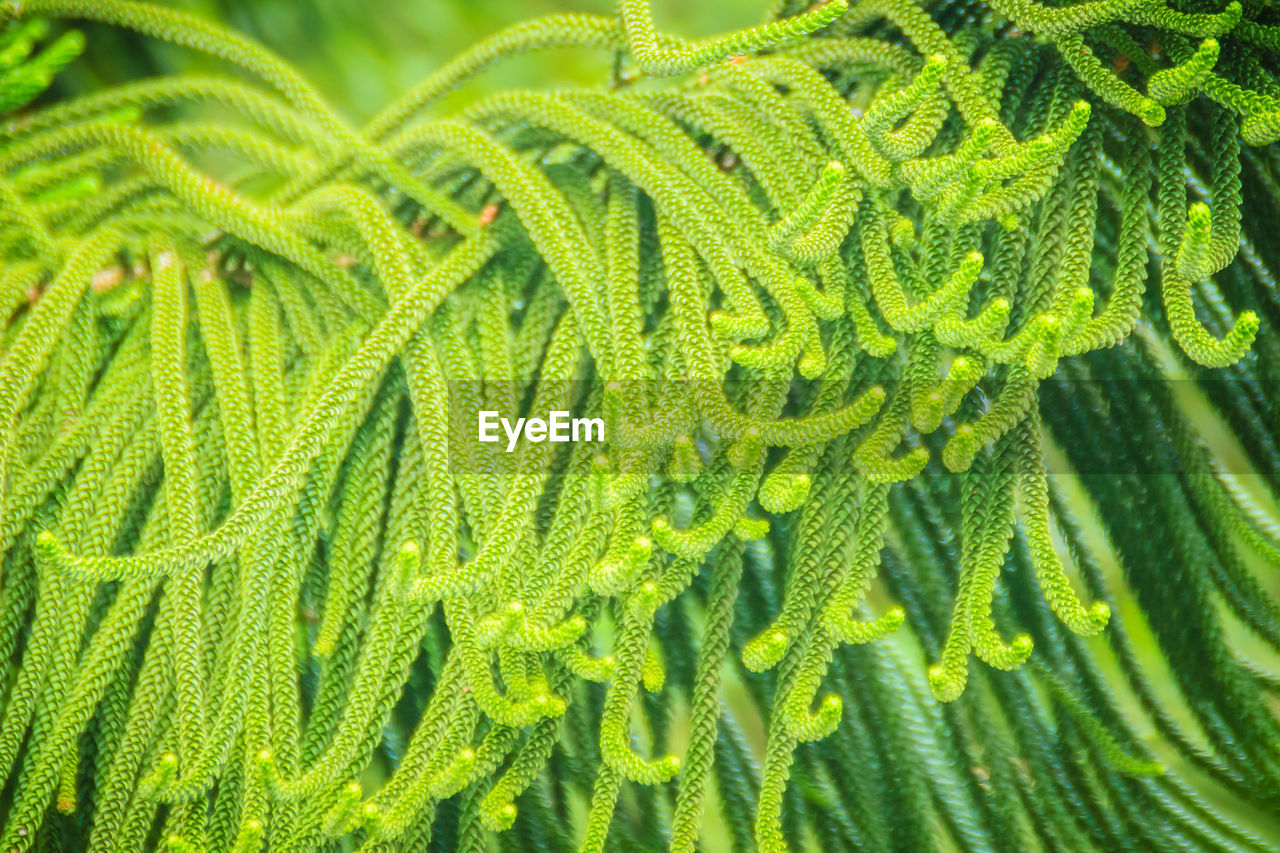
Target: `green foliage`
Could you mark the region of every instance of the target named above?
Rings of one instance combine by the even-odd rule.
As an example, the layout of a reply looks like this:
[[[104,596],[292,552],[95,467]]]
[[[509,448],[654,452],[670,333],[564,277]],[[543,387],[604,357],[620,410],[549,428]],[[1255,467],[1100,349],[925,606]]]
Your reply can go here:
[[[6,321],[0,339],[0,652],[10,668],[0,718],[3,850],[646,849],[717,847],[707,812],[718,803],[732,849],[1271,849],[1201,795],[1249,814],[1280,811],[1279,681],[1247,656],[1279,654],[1276,398],[1280,197],[1280,23],[1262,4],[1105,0],[1048,7],[1032,0],[779,3],[763,25],[694,41],[661,32],[643,0],[622,0],[616,18],[571,13],[519,23],[464,52],[361,128],[351,127],[301,74],[257,43],[192,15],[127,0],[24,0],[5,4],[0,47],[0,292]],[[82,46],[73,32],[36,51],[52,18],[103,22],[208,54],[248,75],[158,77],[24,109]],[[499,92],[442,116],[439,101],[461,83],[518,54],[571,45],[614,52],[618,70],[607,88]],[[608,443],[479,445],[475,430],[481,410],[538,415],[557,409],[605,420]],[[1236,438],[1258,493],[1242,490],[1167,374],[1172,360]],[[1045,459],[1052,440],[1099,524],[1081,524]],[[170,108],[210,108],[207,125]],[[1172,673],[1157,690],[1151,657]],[[758,763],[748,730],[764,729]]]

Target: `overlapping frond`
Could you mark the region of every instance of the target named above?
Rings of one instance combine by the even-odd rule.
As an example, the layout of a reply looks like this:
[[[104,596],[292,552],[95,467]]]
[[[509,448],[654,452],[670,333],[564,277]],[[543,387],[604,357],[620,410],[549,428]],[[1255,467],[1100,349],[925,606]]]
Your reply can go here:
[[[26,0],[5,4],[0,49],[0,292],[6,321],[0,341],[0,646],[12,672],[0,718],[0,774],[10,795],[0,848],[234,850],[485,848],[490,832],[513,849],[695,849],[711,799],[723,810],[735,849],[923,849],[941,831],[967,849],[1264,848],[1157,760],[1174,756],[1245,802],[1272,812],[1280,802],[1280,722],[1265,701],[1277,686],[1229,645],[1217,601],[1273,651],[1280,651],[1280,609],[1253,567],[1280,565],[1275,525],[1221,471],[1165,378],[1166,351],[1177,349],[1274,499],[1280,484],[1274,405],[1280,205],[1280,26],[1260,4],[1103,0],[1054,6],[1027,0],[780,3],[764,25],[696,42],[659,32],[643,0],[623,0],[617,19],[571,15],[520,24],[471,49],[363,128],[352,128],[296,70],[248,39],[186,14],[127,0]],[[37,49],[51,19],[103,21],[217,56],[249,76],[158,79],[22,110],[83,45],[73,33]],[[504,91],[444,117],[431,109],[445,92],[503,58],[566,44],[618,50],[643,79],[610,90]],[[608,443],[478,443],[480,412],[541,415],[556,409],[603,420]],[[1127,588],[1115,591],[1047,469],[1048,440],[1057,438],[1124,566]],[[1121,616],[1131,596],[1155,636],[1195,727],[1163,710]],[[240,119],[210,126],[171,119],[174,103],[216,106]],[[210,174],[196,153],[226,152],[235,168]],[[743,727],[765,730],[758,773]],[[1138,696],[1135,715],[1112,696],[1118,682]],[[1141,738],[1149,726],[1170,746],[1153,751]]]

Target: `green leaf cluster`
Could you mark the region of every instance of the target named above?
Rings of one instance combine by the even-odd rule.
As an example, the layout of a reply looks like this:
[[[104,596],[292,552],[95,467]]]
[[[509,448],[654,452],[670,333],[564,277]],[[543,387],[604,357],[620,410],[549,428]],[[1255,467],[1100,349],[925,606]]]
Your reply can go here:
[[[1265,813],[1280,810],[1280,680],[1240,649],[1240,629],[1267,655],[1280,653],[1277,400],[1280,243],[1280,22],[1264,4],[1194,0],[778,2],[762,25],[696,41],[660,31],[645,0],[621,0],[616,17],[564,14],[519,23],[468,49],[361,128],[351,126],[302,75],[256,42],[197,17],[130,0],[24,0],[0,5],[0,657],[10,668],[0,710],[1,850],[698,850],[717,804],[733,849],[1271,849],[1205,799],[1202,789]],[[214,56],[237,74],[153,78],[25,108],[82,46],[71,33],[36,51],[50,19],[100,21]],[[619,72],[602,88],[500,92],[443,115],[439,99],[496,62],[565,45],[613,52]],[[479,411],[602,417],[608,444],[523,444],[510,456],[477,444]],[[1234,434],[1262,497],[1240,487],[1167,374],[1174,363]],[[1081,522],[1046,457],[1064,457],[1091,518]],[[1153,641],[1170,675],[1156,676],[1138,640]]]

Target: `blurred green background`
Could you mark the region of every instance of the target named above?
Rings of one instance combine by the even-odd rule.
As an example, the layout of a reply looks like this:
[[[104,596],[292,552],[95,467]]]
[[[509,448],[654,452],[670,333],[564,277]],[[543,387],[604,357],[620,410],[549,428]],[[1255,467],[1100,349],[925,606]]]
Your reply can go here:
[[[462,50],[507,25],[539,15],[574,12],[614,15],[614,0],[167,0],[163,5],[201,13],[261,41],[301,69],[345,116],[359,124]],[[226,66],[188,51],[108,27],[76,23],[88,37],[87,60],[68,70],[61,83],[72,90],[156,74],[197,70],[222,73]],[[486,90],[553,84],[589,84],[607,80],[612,61],[597,51],[561,49],[503,63],[454,96],[454,103]],[[659,27],[687,36],[703,35],[761,22],[772,5],[766,0],[656,0],[652,7]]]

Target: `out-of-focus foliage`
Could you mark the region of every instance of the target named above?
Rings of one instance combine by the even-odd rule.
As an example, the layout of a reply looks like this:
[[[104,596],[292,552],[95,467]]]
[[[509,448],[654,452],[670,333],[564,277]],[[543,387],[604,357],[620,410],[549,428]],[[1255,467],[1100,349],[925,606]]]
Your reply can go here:
[[[517,22],[557,13],[611,14],[611,0],[407,0],[400,2],[353,0],[181,0],[170,6],[210,17],[267,44],[301,70],[344,114],[362,122],[456,55],[462,48]],[[77,90],[134,79],[149,74],[217,70],[217,61],[115,28],[91,25],[83,29],[95,36],[85,63],[62,77],[64,88]],[[556,53],[554,58],[517,58],[493,69],[446,103],[456,106],[481,93],[522,86],[596,84],[607,76],[614,59],[605,52],[569,48]],[[695,3],[658,0],[654,15],[677,24],[685,35],[703,35],[758,22],[761,4],[755,2]]]

